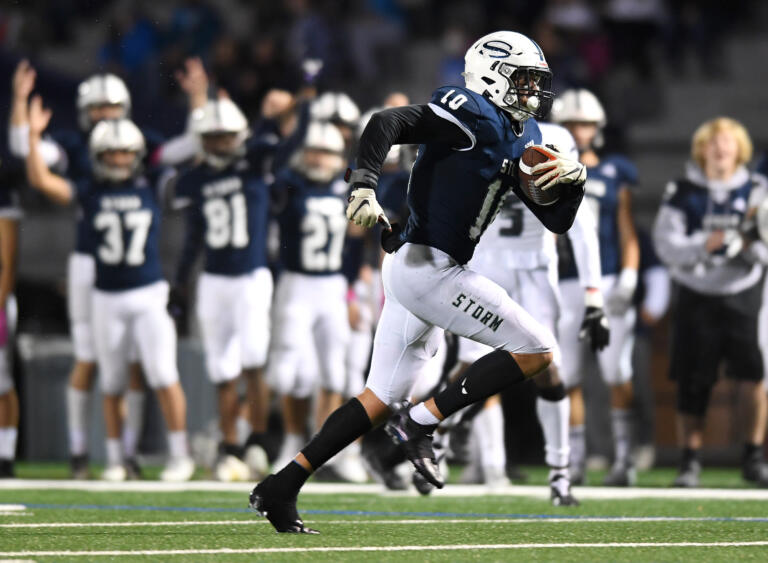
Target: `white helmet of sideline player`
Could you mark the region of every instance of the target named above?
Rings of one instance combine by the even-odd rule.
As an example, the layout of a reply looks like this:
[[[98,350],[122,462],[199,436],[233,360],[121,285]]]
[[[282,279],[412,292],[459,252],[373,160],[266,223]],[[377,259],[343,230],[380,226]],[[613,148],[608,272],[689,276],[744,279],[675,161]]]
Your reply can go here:
[[[309,125],[302,149],[295,154],[291,161],[291,166],[300,173],[313,182],[324,183],[329,182],[344,170],[346,163],[344,159],[345,144],[342,134],[336,126],[328,122],[313,121]]]
[[[245,142],[250,134],[247,119],[237,105],[228,98],[221,98],[214,100],[209,100],[206,105],[193,111],[191,117],[191,130],[199,136],[202,150],[206,163],[215,168],[224,168],[234,160],[245,154]]]
[[[532,40],[523,34],[507,31],[499,31],[487,35],[477,40],[466,52],[464,76],[467,88],[486,97],[497,106],[510,113],[514,120],[522,123],[530,117],[542,118],[547,115],[551,107],[553,95],[551,89],[552,75],[541,48]]]
[[[590,124],[596,126],[588,132],[579,132],[575,130],[573,125],[569,125],[582,151],[590,147],[599,148],[604,144],[602,130],[606,124],[606,116],[603,106],[593,93],[585,89],[570,89],[565,91],[554,100],[550,119],[557,124]]]
[[[126,180],[138,173],[146,151],[144,136],[136,125],[127,118],[112,120],[103,120],[96,124],[90,135],[89,142],[89,150],[94,176],[100,180],[118,182]],[[104,153],[110,153],[109,157]]]
[[[574,122],[585,122],[597,124],[599,128],[603,128],[606,124],[606,115],[603,107],[599,100],[593,93],[585,89],[570,89],[565,91],[554,100],[552,108],[551,117],[552,121],[557,123]]]
[[[76,103],[78,111],[78,122],[82,131],[89,131],[100,119],[114,119],[130,117],[131,101],[130,94],[123,80],[112,73],[94,75],[80,83],[78,87]],[[99,115],[93,115],[95,111]]]

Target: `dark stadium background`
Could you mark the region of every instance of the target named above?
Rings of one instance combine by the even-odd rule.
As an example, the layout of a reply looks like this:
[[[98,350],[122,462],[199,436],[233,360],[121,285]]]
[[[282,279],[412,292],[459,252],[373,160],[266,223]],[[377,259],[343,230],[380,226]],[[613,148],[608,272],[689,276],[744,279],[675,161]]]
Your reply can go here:
[[[75,93],[78,82],[95,71],[112,71],[125,79],[132,94],[134,121],[169,135],[182,131],[186,121],[185,101],[172,76],[187,56],[201,56],[216,86],[224,88],[252,119],[257,117],[261,98],[269,88],[295,89],[301,82],[300,62],[307,57],[325,61],[318,89],[347,91],[363,110],[379,103],[388,92],[401,89],[417,102],[425,100],[436,85],[459,81],[465,49],[476,37],[495,29],[511,29],[531,35],[542,47],[553,70],[555,91],[579,85],[597,92],[608,112],[607,146],[630,155],[639,166],[641,181],[635,195],[635,215],[640,228],[649,228],[666,181],[681,173],[694,127],[718,114],[739,118],[750,131],[759,153],[768,148],[765,85],[768,81],[768,4],[760,1],[675,0],[601,1],[387,0],[349,1],[297,0],[226,0],[146,1],[32,0],[0,3],[0,73],[7,78],[0,92],[0,104],[8,114],[11,74],[19,59],[28,56],[38,71],[37,90],[54,112],[52,128],[76,128]],[[43,405],[52,412],[21,408],[27,426],[45,445],[45,429],[54,437],[57,404],[49,399],[63,390],[68,364],[57,348],[67,329],[64,290],[65,262],[73,240],[73,218],[25,190],[18,288],[22,332],[28,336],[19,369],[20,387],[27,392],[23,405]],[[673,388],[666,380],[666,322],[654,330],[640,330],[635,362],[643,395],[643,433],[657,444],[661,461],[674,461]],[[735,397],[727,383],[720,383],[713,402],[708,438],[710,457],[735,462],[739,447]],[[521,460],[540,459],[540,436],[518,430],[536,426],[532,402],[517,398],[529,407],[508,420]],[[182,342],[181,363],[189,381],[206,384],[193,340]],[[174,217],[164,224],[164,253],[169,271],[182,235]],[[21,171],[7,156],[7,143],[0,142],[2,183],[23,185]],[[29,430],[21,442],[32,457]],[[595,397],[606,391],[592,378]]]

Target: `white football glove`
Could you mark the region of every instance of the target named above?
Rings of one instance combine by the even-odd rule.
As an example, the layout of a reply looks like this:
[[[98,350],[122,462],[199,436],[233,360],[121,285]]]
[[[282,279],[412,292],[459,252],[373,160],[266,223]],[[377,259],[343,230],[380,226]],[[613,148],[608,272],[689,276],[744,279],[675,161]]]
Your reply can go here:
[[[377,202],[374,190],[369,188],[358,188],[352,191],[348,199],[348,205],[346,211],[346,215],[349,220],[358,225],[368,228],[373,227],[377,222],[381,221],[387,229],[391,230],[391,226],[380,204]]]
[[[631,306],[638,280],[638,271],[631,268],[623,268],[620,273],[616,283],[610,292],[606,300],[606,309],[610,315],[617,316],[623,315]]]
[[[547,172],[536,178],[535,185],[543,190],[547,190],[557,184],[565,183],[578,184],[583,183],[586,179],[586,167],[581,163],[575,160],[569,158],[561,152],[553,145],[536,146],[552,155],[555,159],[533,166],[531,170],[532,174],[536,174],[544,171]]]

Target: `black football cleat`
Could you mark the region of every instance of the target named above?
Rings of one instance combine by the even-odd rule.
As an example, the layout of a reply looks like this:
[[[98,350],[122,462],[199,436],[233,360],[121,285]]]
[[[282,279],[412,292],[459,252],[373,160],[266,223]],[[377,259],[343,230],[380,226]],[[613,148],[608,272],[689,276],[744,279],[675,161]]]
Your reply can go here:
[[[270,475],[257,485],[249,495],[249,505],[261,515],[266,517],[278,533],[319,534],[319,531],[306,527],[299,516],[296,507],[296,497],[285,499],[276,497],[270,490],[270,485],[275,475]]]
[[[136,457],[132,457],[125,460],[124,464],[126,471],[126,478],[129,480],[141,480],[143,477],[142,473],[142,469]]]
[[[424,476],[418,471],[414,471],[412,477],[412,482],[417,491],[423,496],[427,496],[431,494],[435,487],[432,483],[428,482]]]
[[[553,506],[579,506],[580,504],[578,500],[573,496],[571,489],[571,483],[567,474],[559,472],[555,472],[549,479],[550,489],[551,493],[550,497]]]
[[[0,459],[0,479],[9,478],[15,478],[14,464],[14,460],[10,459]]]
[[[445,482],[440,472],[433,446],[433,433],[435,426],[427,426],[416,423],[409,415],[407,411],[402,411],[392,417],[385,427],[386,432],[392,437],[394,441],[402,445],[403,450],[418,472],[430,483],[439,489],[443,488]]]
[[[86,480],[91,478],[89,467],[89,462],[87,454],[83,454],[70,457],[70,467],[72,479],[79,480]]]

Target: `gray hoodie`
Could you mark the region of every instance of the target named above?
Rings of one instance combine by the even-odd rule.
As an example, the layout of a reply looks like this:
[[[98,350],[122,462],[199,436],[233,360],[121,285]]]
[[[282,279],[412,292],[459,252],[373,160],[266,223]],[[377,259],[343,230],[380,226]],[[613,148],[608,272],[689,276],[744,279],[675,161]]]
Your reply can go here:
[[[684,179],[669,182],[654,225],[653,238],[659,257],[669,267],[671,276],[675,281],[692,290],[706,295],[732,295],[750,288],[762,278],[764,264],[768,264],[768,247],[763,241],[757,241],[738,251],[739,228],[748,209],[757,206],[768,193],[768,179],[759,174],[751,173],[744,167],[740,167],[728,181],[708,180],[701,169],[693,163],[688,163]],[[713,230],[725,230],[725,244],[729,249],[710,254],[705,249],[706,240]]]

